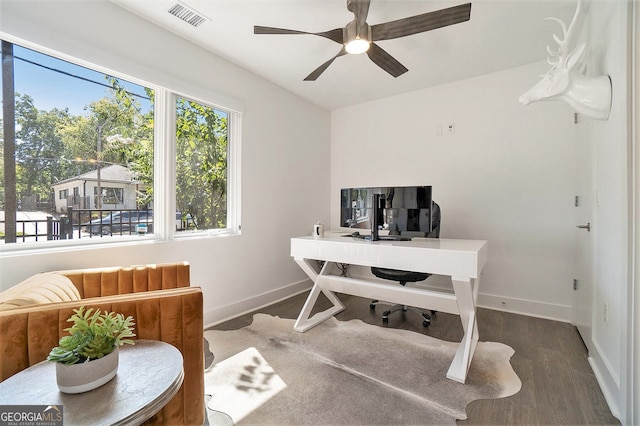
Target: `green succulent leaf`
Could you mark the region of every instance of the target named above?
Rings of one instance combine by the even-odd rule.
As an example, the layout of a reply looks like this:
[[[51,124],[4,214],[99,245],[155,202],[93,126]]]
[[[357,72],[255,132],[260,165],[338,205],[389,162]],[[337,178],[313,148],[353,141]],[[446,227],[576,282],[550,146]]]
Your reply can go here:
[[[123,314],[110,312],[102,312],[98,309],[90,308],[86,310],[83,306],[75,310],[73,314],[67,321],[73,323],[71,327],[64,329],[70,334],[59,339],[59,346],[53,348],[47,358],[49,361],[60,362],[66,364],[74,364],[100,358],[112,352],[118,346],[125,344],[135,344],[131,337],[135,337],[134,330],[135,325],[133,317],[129,316],[125,318]]]

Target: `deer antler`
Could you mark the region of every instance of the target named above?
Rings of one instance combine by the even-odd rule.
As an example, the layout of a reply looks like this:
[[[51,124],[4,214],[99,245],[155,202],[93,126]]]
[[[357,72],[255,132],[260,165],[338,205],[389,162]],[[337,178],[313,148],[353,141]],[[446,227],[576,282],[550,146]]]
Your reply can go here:
[[[542,100],[560,99],[566,102],[578,112],[592,118],[606,120],[609,116],[611,105],[611,80],[608,76],[588,77],[583,74],[583,68],[579,63],[586,49],[586,42],[576,43],[578,21],[581,9],[581,0],[577,0],[577,7],[571,23],[568,28],[562,20],[554,18],[545,18],[559,23],[563,32],[562,39],[554,34],[553,38],[558,44],[557,52],[547,46],[548,57],[547,61],[552,67],[541,80],[521,96],[519,100],[523,105]]]
[[[559,66],[563,63],[568,55],[576,37],[575,25],[581,10],[582,1],[578,0],[576,10],[572,20],[568,28],[562,20],[552,17],[544,18],[547,20],[551,20],[559,23],[563,31],[563,37],[562,41],[556,34],[553,34],[553,38],[558,45],[558,50],[554,52],[547,44],[547,51],[549,55],[547,62],[554,67]]]

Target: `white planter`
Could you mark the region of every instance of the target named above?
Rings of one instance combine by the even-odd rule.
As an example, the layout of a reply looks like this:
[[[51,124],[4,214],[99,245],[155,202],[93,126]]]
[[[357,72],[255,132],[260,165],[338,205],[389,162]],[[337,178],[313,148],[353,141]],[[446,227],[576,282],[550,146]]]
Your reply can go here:
[[[72,394],[84,392],[92,390],[105,384],[113,378],[117,373],[119,356],[118,347],[113,352],[101,358],[80,364],[66,365],[56,362],[56,373],[57,385],[61,392]]]

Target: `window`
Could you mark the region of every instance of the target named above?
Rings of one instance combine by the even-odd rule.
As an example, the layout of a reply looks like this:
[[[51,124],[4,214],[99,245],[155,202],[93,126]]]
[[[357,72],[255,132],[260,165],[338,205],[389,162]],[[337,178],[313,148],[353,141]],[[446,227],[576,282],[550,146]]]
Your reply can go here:
[[[112,206],[109,208],[117,208],[120,206],[125,209],[124,188],[118,188],[106,187],[98,188],[97,185],[94,189],[94,198],[96,207],[101,206],[106,208],[108,204]],[[129,204],[135,204],[135,199],[131,199]],[[99,197],[98,195],[99,190],[101,195]],[[135,193],[133,196],[135,197]]]
[[[228,115],[211,107],[185,98],[176,97],[176,208],[179,213],[196,218],[199,230],[222,229],[227,227],[227,148],[228,144],[227,123]]]
[[[0,208],[5,214],[0,223],[0,244],[38,242],[62,239],[73,239],[79,242],[140,237],[133,226],[106,226],[101,221],[123,217],[147,217],[159,227],[148,226],[144,238],[172,238],[173,234],[184,236],[238,231],[239,199],[235,176],[239,176],[236,153],[238,141],[231,136],[237,134],[230,125],[239,126],[239,114],[173,93],[168,89],[156,89],[55,58],[2,40],[3,62],[10,60],[15,90],[3,90],[3,109],[9,108],[16,120],[1,127],[0,144],[14,144],[15,157],[0,160]],[[47,230],[55,235],[29,235],[27,218],[51,215],[58,225]],[[176,133],[167,134],[166,117],[155,117],[157,110],[175,113]],[[175,173],[154,163],[162,157],[175,161]],[[101,232],[92,232],[96,219]],[[161,193],[159,205],[153,194]],[[159,149],[164,151],[162,156],[155,155]],[[171,200],[175,193],[175,209]],[[154,170],[163,176],[154,176]]]
[[[13,138],[3,138],[3,143],[14,144],[15,157],[2,159],[4,165],[0,203],[5,212],[4,243],[17,242],[17,231],[13,224],[25,226],[25,221],[32,216],[53,215],[58,221],[64,213],[76,231],[75,238],[82,238],[82,229],[78,226],[85,218],[103,214],[101,208],[135,208],[139,204],[146,205],[151,201],[136,194],[140,186],[153,185],[153,127],[153,90],[149,88],[39,53],[23,47],[3,42],[3,61],[9,59],[13,67],[3,68],[3,72],[12,73],[14,84],[3,91],[3,108],[8,109],[14,120]],[[67,197],[69,188],[75,186],[81,188],[78,199],[85,202],[69,205]],[[21,242],[38,241],[38,236],[23,232]],[[57,203],[53,196],[57,189],[61,195]],[[59,235],[47,235],[47,240],[59,238]],[[122,187],[106,186],[118,182]],[[138,180],[131,180],[133,175],[139,176]],[[52,226],[48,232],[56,233]]]

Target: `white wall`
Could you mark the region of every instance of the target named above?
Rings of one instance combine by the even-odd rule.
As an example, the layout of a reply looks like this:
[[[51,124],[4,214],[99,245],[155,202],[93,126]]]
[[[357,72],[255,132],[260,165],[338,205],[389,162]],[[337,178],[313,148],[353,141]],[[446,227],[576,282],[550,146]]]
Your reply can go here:
[[[455,83],[338,110],[332,112],[331,180],[332,224],[338,225],[339,188],[354,186],[432,184],[434,189],[434,199],[441,205],[443,221],[441,238],[480,238],[489,240],[489,257],[480,285],[479,305],[571,321],[571,286],[574,258],[573,246],[574,148],[581,149],[573,122],[573,111],[561,101],[541,102],[523,108],[516,99],[550,67],[545,63],[537,63]],[[634,331],[630,255],[631,207],[629,203],[631,174],[630,107],[628,10],[632,4],[625,1],[591,1],[585,31],[589,44],[586,63],[588,75],[611,75],[613,88],[613,103],[609,120],[590,122],[590,136],[594,141],[594,185],[592,198],[598,201],[592,222],[595,253],[593,300],[592,336],[586,336],[592,365],[612,412],[624,422],[632,416],[634,373],[632,338]],[[455,135],[446,135],[447,123],[455,123]],[[608,304],[608,317],[605,323],[603,305]],[[440,125],[445,134],[437,136]]]
[[[244,109],[242,133],[242,236],[159,242],[147,244],[31,252],[0,253],[0,289],[6,288],[35,273],[50,270],[188,260],[192,266],[192,285],[203,286],[206,324],[271,301],[309,285],[305,275],[289,257],[289,240],[291,236],[309,233],[316,220],[328,221],[329,209],[324,195],[329,193],[329,157],[330,117],[329,113],[230,63],[105,1],[78,2],[56,1],[0,1],[0,31],[10,35],[101,66],[200,98],[211,95],[223,105]]]
[[[573,202],[572,160],[574,129],[572,111],[562,102],[551,102],[520,106],[517,98],[537,81],[549,66],[542,62],[471,79],[338,110],[332,111],[331,177],[332,225],[338,226],[339,192],[341,187],[389,185],[433,185],[433,197],[442,209],[441,238],[487,239],[489,243],[489,257],[481,280],[479,305],[569,321],[571,317]],[[455,135],[446,134],[447,123],[455,123]],[[442,135],[438,135],[440,126],[444,127]]]

